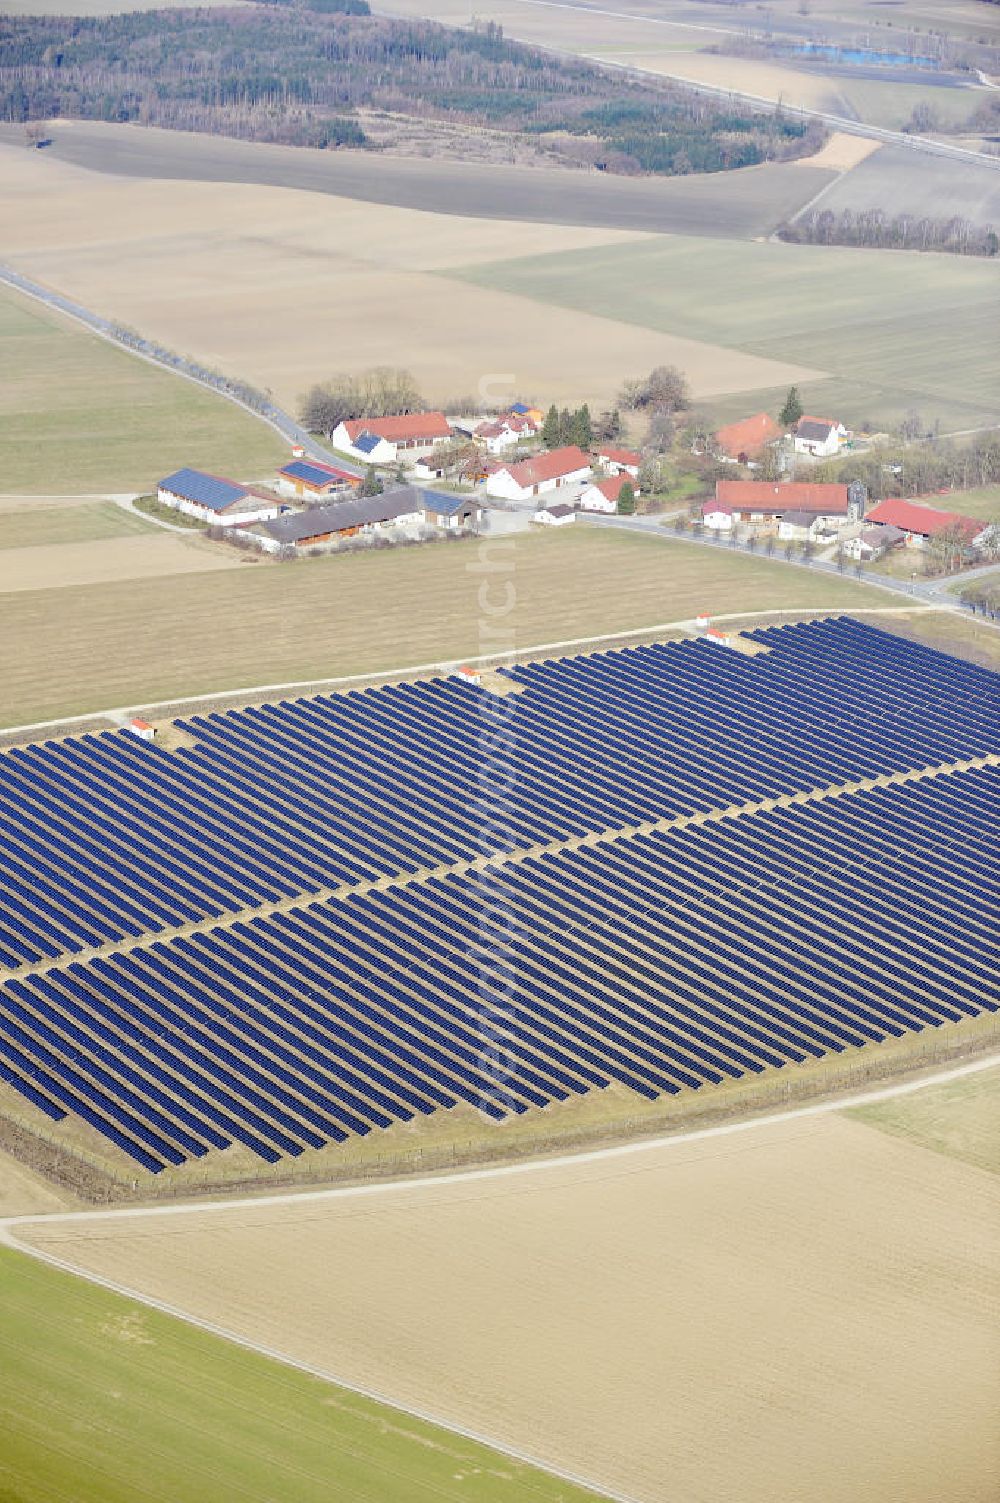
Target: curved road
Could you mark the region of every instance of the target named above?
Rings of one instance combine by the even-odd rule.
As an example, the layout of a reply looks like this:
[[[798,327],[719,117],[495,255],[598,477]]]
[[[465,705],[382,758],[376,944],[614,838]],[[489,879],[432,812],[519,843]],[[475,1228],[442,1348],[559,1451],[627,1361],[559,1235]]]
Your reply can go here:
[[[267,398],[262,398],[259,406],[241,397],[238,386],[229,384],[226,379],[153,342],[136,335],[128,340],[121,338],[117,330],[120,326],[47,287],[0,263],[0,284],[5,284],[86,326],[93,333],[137,357],[196,383],[233,403],[273,428],[292,445],[300,446],[313,458],[343,466],[344,461],[325,448],[287,413]]]

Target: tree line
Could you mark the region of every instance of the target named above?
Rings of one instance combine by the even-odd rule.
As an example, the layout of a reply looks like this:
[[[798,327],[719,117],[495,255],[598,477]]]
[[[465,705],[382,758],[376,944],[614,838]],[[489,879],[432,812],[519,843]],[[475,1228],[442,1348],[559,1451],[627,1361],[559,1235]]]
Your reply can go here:
[[[897,447],[889,446],[816,465],[809,472],[810,480],[848,482],[856,479],[865,484],[871,498],[926,496],[941,491],[959,491],[1000,484],[1000,433],[985,433],[960,446],[948,441],[928,442]],[[961,511],[961,494],[941,501],[944,508]]]
[[[509,39],[495,22],[463,28],[370,16],[366,0],[271,1],[235,9],[133,12],[95,17],[0,16],[0,119],[20,123],[69,117],[144,124],[312,146],[371,146],[354,112],[366,107],[431,119],[448,119],[532,136],[543,149],[570,161],[613,172],[666,174],[716,171],[812,152],[823,133],[772,113],[734,110],[669,82],[640,82],[581,59],[564,59]]]
[[[961,216],[935,217],[901,214],[889,217],[880,209],[854,210],[846,208],[839,213],[829,210],[814,212],[792,223],[786,223],[777,231],[780,239],[792,243],[935,251],[957,254],[993,257],[1000,253],[1000,237],[991,226],[978,226]]]
[[[341,374],[313,386],[302,398],[300,406],[300,420],[305,427],[330,439],[341,422],[355,418],[374,418],[425,411],[427,406],[413,376],[408,370],[388,367],[377,367],[358,374]]]

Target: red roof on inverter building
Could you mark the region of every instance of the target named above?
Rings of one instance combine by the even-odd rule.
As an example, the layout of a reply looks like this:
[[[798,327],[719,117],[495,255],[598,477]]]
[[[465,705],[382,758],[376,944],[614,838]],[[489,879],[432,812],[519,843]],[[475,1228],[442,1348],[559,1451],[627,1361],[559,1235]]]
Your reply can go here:
[[[716,482],[716,501],[706,505],[705,510],[724,511],[759,512],[775,516],[793,510],[810,512],[816,515],[846,515],[848,510],[848,489],[846,484],[721,480]]]

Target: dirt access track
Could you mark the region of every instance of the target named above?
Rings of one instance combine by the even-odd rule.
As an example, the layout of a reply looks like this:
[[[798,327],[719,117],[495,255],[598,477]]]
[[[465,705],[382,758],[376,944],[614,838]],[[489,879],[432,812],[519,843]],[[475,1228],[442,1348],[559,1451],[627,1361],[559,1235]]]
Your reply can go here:
[[[1000,1186],[995,1175],[841,1115],[842,1101],[741,1124],[562,1159],[442,1178],[186,1208],[59,1215],[5,1225],[9,1241],[274,1355],[578,1477],[629,1503],[942,1503],[988,1503],[1000,1460],[995,1420]],[[995,1059],[964,1066],[939,1080],[997,1067]],[[914,1083],[871,1094],[868,1101],[922,1088]]]

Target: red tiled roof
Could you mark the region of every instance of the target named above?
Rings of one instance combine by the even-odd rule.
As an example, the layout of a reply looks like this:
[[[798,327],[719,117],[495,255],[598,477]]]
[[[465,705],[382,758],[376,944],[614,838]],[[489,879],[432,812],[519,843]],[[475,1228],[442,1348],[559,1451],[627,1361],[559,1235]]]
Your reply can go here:
[[[641,462],[641,456],[636,452],[621,448],[601,447],[598,451],[598,457],[612,462],[635,467],[639,466]]]
[[[580,470],[590,469],[591,458],[577,446],[571,445],[542,453],[532,458],[511,466],[502,466],[520,487],[527,487]]]
[[[398,442],[416,439],[430,439],[450,436],[451,431],[443,412],[429,412],[379,418],[361,418],[346,421],[345,427],[352,442],[363,432],[369,432],[390,442]]]
[[[760,452],[767,444],[781,436],[783,430],[769,414],[762,412],[719,429],[715,435],[716,443],[720,451],[732,457],[745,453],[751,456]]]
[[[823,417],[819,417],[812,415],[803,414],[798,420],[796,428],[801,429],[804,424],[817,424],[823,426],[828,430],[838,426],[836,421]]]
[[[730,511],[754,511],[776,514],[792,510],[810,511],[818,514],[847,514],[848,493],[846,484],[748,481],[729,481],[721,480],[716,482],[716,501],[713,508],[710,503],[705,510]]]
[[[905,499],[887,499],[878,503],[865,517],[866,523],[890,525],[921,536],[929,537],[946,528],[961,525],[970,538],[982,532],[986,524],[973,518],[958,513],[925,506]]]
[[[635,484],[631,477],[626,474],[621,474],[616,476],[593,482],[593,486],[597,489],[609,500],[617,502],[621,491],[625,484],[631,484],[634,492]]]

